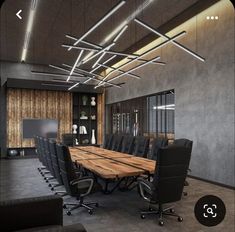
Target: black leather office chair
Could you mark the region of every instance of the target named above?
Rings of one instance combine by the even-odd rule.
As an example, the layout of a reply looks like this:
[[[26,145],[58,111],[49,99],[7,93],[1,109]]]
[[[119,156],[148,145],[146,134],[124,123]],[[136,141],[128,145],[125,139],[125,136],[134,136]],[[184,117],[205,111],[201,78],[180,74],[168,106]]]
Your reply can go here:
[[[51,181],[49,180],[54,180],[55,178],[55,173],[53,167],[51,156],[49,149],[49,139],[45,138],[43,140],[43,149],[45,156],[45,157],[47,161],[48,168],[50,172],[50,176],[45,176],[44,178],[46,181],[47,182]],[[50,185],[49,187],[51,187]]]
[[[44,147],[44,138],[39,136],[38,139],[39,152],[41,153],[41,157],[43,164],[45,167],[46,168],[42,169],[41,170],[42,177],[43,175],[45,179],[49,173],[50,175],[49,167],[46,156],[46,153]]]
[[[115,135],[114,134],[113,139],[111,150],[120,152],[121,150],[123,136],[121,135]]]
[[[164,138],[157,138],[153,140],[152,145],[151,152],[150,156],[151,154],[151,159],[153,160],[157,160],[157,154],[160,148],[165,147],[168,145],[168,140]]]
[[[37,153],[40,163],[41,161],[42,166],[38,167],[39,172],[42,174],[43,174],[43,170],[44,170],[46,169],[45,164],[43,159],[40,145],[39,136],[35,136],[34,140],[35,142],[36,153]]]
[[[62,134],[62,143],[67,146],[73,146],[74,142],[73,143],[74,137],[74,135],[72,134]]]
[[[59,165],[64,185],[67,192],[70,196],[75,197],[79,201],[75,203],[64,203],[64,207],[66,208],[67,206],[72,205],[73,207],[67,210],[67,215],[71,215],[71,211],[77,208],[82,207],[88,209],[89,214],[93,214],[93,208],[89,206],[94,205],[98,207],[98,203],[94,202],[85,203],[84,198],[88,195],[97,191],[101,190],[101,186],[97,183],[96,183],[94,178],[89,176],[83,177],[79,177],[76,173],[73,165],[68,147],[64,145],[58,144],[56,146],[56,150],[58,155],[59,161]]]
[[[52,185],[50,186],[52,191],[55,190],[55,187],[63,186],[63,182],[62,177],[60,171],[59,163],[58,158],[56,151],[56,142],[50,140],[49,143],[49,149],[51,156],[52,163],[54,171],[55,176],[57,183],[54,184],[50,184]],[[56,193],[60,193],[63,194],[66,192],[62,191],[56,191]]]
[[[123,136],[123,138],[121,152],[129,154],[132,154],[134,147],[134,140],[135,140],[133,136],[127,135]]]
[[[149,138],[143,137],[145,136],[139,136],[135,138],[135,145],[133,153],[133,155],[146,158],[148,153],[149,147]]]
[[[157,155],[157,162],[154,177],[152,183],[144,179],[138,179],[140,194],[150,204],[149,211],[145,211],[141,212],[141,218],[145,218],[145,215],[152,214],[159,214],[159,225],[163,226],[163,215],[174,216],[178,218],[178,221],[182,221],[184,219],[178,215],[174,213],[173,207],[168,207],[163,210],[163,204],[168,203],[175,202],[181,200],[184,184],[185,179],[187,174],[187,169],[188,169],[191,156],[190,149],[188,148],[177,146],[174,145],[160,149]],[[151,207],[152,204],[158,204],[158,210],[153,210]]]
[[[104,143],[103,148],[108,149],[110,150],[112,146],[113,136],[112,134],[107,134],[105,135],[105,139]]]
[[[192,151],[193,143],[194,142],[190,140],[185,138],[182,138],[174,140],[173,145],[176,145],[185,147],[190,149],[190,154]],[[186,179],[184,185],[185,186],[189,186],[189,183]],[[189,194],[185,191],[183,192],[184,196],[186,196]],[[188,172],[191,172],[191,170],[192,169],[188,168]]]
[[[178,139],[174,140],[173,145],[176,145],[185,147],[190,148],[190,152],[192,152],[193,141],[189,140],[185,138],[180,138],[182,139]]]

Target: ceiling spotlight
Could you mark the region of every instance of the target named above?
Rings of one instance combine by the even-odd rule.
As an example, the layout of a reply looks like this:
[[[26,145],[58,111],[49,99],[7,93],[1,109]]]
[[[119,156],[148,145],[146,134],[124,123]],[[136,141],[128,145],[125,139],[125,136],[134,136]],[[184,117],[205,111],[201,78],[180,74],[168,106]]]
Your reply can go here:
[[[214,16],[211,16],[211,20],[214,20]]]
[[[215,18],[217,21],[219,17],[217,16],[215,16]]]
[[[210,18],[210,16],[207,16],[206,19],[209,20]]]

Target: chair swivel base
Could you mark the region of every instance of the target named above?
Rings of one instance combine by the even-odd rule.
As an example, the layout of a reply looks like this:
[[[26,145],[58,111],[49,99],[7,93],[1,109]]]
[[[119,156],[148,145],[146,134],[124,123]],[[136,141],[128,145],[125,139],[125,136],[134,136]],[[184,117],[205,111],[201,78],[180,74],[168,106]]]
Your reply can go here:
[[[165,215],[177,217],[178,221],[181,222],[183,221],[183,218],[176,214],[175,213],[173,207],[170,207],[163,209],[161,205],[160,204],[158,209],[159,210],[157,210],[153,208],[149,207],[149,210],[147,211],[142,211],[141,214],[141,218],[144,219],[145,219],[145,215],[155,214],[158,215],[159,225],[162,226],[164,225],[163,216]]]
[[[78,203],[64,203],[63,208],[67,209],[67,205],[68,206],[70,205],[74,207],[69,208],[66,212],[66,213],[69,217],[71,215],[71,211],[72,211],[78,208],[82,207],[87,209],[89,214],[92,215],[94,210],[91,206],[90,208],[90,205],[93,205],[97,207],[99,206],[98,203],[94,202],[88,202],[84,203],[84,202],[80,200]]]

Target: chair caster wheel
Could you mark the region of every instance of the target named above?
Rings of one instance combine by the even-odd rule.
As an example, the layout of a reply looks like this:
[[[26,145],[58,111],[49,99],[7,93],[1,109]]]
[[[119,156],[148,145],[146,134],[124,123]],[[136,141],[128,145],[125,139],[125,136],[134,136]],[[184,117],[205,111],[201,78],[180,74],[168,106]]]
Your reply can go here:
[[[162,226],[164,225],[164,222],[163,221],[159,221],[159,225]]]
[[[68,211],[65,213],[69,216],[72,214],[70,213],[72,212]]]
[[[170,213],[174,213],[176,211],[174,209],[170,209]]]
[[[54,191],[54,188],[52,186],[51,191]]]
[[[153,208],[149,207],[149,211],[153,211]]]
[[[183,218],[182,217],[178,217],[178,221],[181,222],[183,221]]]
[[[94,205],[97,207],[99,207],[99,204],[97,203]]]
[[[145,215],[141,214],[141,219],[145,219]]]
[[[50,181],[46,180],[46,184],[47,183]]]
[[[93,214],[93,210],[88,210],[88,212],[91,216]]]
[[[48,187],[52,187],[52,185],[50,184],[48,184]]]
[[[67,208],[65,204],[63,205],[63,209],[66,209]]]

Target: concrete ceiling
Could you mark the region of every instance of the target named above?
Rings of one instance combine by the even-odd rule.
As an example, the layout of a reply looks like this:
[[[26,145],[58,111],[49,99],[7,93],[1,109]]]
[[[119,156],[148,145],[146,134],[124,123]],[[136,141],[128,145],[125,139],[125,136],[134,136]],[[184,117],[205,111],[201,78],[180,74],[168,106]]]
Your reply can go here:
[[[120,1],[118,0],[39,0],[33,29],[29,44],[29,48],[26,60],[26,63],[37,64],[53,64],[60,65],[63,63],[73,65],[79,52],[75,50],[69,52],[60,45],[64,43],[71,43],[72,41],[65,37],[65,34],[70,34],[76,37],[80,37],[105,14]],[[0,30],[1,48],[1,60],[7,61],[20,62],[30,6],[31,0],[6,0],[1,9],[1,26]],[[157,28],[195,3],[198,0],[152,0],[149,6],[140,13],[138,17],[153,26]],[[86,39],[92,42],[99,44],[108,34],[137,9],[145,0],[127,0],[125,5],[87,37]],[[128,29],[112,50],[123,51],[148,34],[150,32],[132,21],[129,25]],[[17,19],[15,13],[22,8],[22,20]]]

